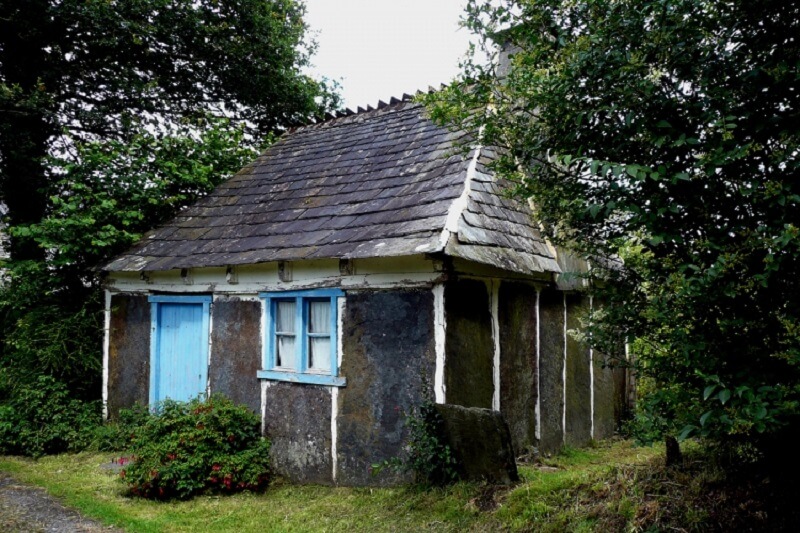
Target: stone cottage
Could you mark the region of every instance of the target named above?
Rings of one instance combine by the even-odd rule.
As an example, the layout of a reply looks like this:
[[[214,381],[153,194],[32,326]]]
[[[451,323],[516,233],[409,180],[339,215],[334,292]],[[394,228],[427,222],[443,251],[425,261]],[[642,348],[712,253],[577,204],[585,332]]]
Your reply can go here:
[[[369,465],[400,454],[406,437],[403,415],[428,395],[438,402],[498,409],[508,422],[517,453],[533,445],[546,452],[610,436],[625,393],[625,372],[604,367],[605,356],[575,341],[567,332],[580,327],[579,320],[592,303],[579,280],[564,275],[587,267],[542,239],[528,206],[503,196],[503,185],[487,170],[494,151],[475,145],[468,152],[460,147],[473,141],[467,133],[442,129],[426,118],[424,107],[405,98],[289,132],[255,161],[169,223],[147,234],[137,246],[104,266],[106,290],[106,331],[104,361],[104,402],[108,417],[137,402],[153,404],[168,397],[181,400],[218,391],[260,413],[278,471],[297,481],[349,485],[387,484],[403,480],[389,471],[373,477]]]

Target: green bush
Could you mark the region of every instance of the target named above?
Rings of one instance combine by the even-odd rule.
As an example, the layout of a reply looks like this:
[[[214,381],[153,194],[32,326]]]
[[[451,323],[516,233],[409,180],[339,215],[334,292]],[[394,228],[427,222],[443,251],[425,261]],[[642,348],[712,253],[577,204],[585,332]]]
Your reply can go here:
[[[19,387],[0,406],[0,453],[27,455],[36,457],[68,451],[80,451],[90,446],[96,429],[101,423],[101,415],[100,402],[95,401],[89,402],[71,398],[65,385],[48,376],[40,376],[33,383]]]
[[[136,432],[132,439],[133,463],[121,472],[121,476],[128,485],[132,494],[153,499],[185,499],[203,492],[234,492],[244,490],[256,491],[265,488],[269,479],[269,442],[261,437],[259,420],[252,412],[219,395],[214,395],[209,400],[196,399],[189,402],[164,401]]]
[[[116,420],[111,420],[96,428],[95,433],[93,447],[99,451],[125,451],[129,450],[132,444],[133,438],[141,426],[144,426],[150,417],[151,413],[148,407],[137,403],[132,409],[121,409]]]

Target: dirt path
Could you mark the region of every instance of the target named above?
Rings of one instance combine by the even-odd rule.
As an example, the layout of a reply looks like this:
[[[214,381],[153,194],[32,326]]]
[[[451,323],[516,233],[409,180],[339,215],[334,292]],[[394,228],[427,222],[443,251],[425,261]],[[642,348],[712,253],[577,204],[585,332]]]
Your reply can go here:
[[[122,530],[111,527],[104,526],[98,522],[81,516],[77,511],[64,507],[58,500],[48,495],[43,489],[22,484],[0,471],[0,531],[12,533],[45,532],[84,532],[88,533],[109,532],[122,532]]]

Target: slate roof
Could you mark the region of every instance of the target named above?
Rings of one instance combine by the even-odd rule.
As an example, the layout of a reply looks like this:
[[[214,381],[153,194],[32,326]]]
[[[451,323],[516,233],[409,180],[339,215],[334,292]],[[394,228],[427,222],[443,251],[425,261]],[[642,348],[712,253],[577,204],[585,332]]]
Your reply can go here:
[[[467,133],[450,131],[429,121],[422,106],[406,99],[289,132],[253,162],[170,222],[146,235],[139,244],[103,267],[108,271],[150,271],[328,258],[362,258],[444,253],[524,273],[561,271],[535,226],[528,206],[501,196],[501,186],[485,168],[492,156],[491,149],[474,149],[466,155],[457,145],[471,140]]]

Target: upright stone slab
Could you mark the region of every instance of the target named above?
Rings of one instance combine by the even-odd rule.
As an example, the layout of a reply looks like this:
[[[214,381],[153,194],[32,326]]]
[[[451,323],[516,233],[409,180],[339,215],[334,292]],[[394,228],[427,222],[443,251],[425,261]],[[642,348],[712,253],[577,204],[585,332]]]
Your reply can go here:
[[[147,405],[149,397],[149,379],[151,319],[150,306],[146,295],[128,294],[113,294],[111,300],[111,314],[109,338],[108,383],[108,393],[107,406],[109,417],[116,418],[120,409],[129,408],[137,403]]]
[[[498,310],[500,331],[500,410],[509,426],[513,446],[517,454],[522,453],[527,447],[536,444],[536,414],[538,370],[536,366],[537,346],[537,292],[534,286],[522,283],[504,283],[500,285]]]
[[[592,414],[591,405],[591,392],[592,384],[589,347],[575,339],[573,335],[567,334],[566,390],[566,413],[565,436],[566,444],[573,446],[583,446],[591,441]],[[586,317],[588,309],[588,299],[578,293],[567,293],[567,330],[582,330],[580,319]]]
[[[492,320],[487,287],[483,281],[469,280],[450,281],[445,285],[444,300],[446,326],[445,353],[445,397],[447,403],[469,407],[491,408],[494,391],[493,373],[494,363],[494,345],[492,335]]]
[[[630,374],[631,370],[622,366],[618,366],[612,370],[614,386],[614,417],[616,426],[620,427],[623,422],[631,416],[631,408],[628,396],[631,385],[630,380]]]
[[[307,483],[332,484],[331,393],[329,387],[281,382],[269,382],[267,385],[265,411],[265,433],[271,441],[270,455],[276,472],[296,482]]]
[[[613,370],[610,365],[610,359],[605,354],[595,351],[593,352],[594,374],[594,436],[595,440],[610,438],[614,433],[616,425],[615,414],[615,390]]]
[[[389,485],[410,481],[411,477],[384,469],[377,475],[372,475],[371,465],[401,455],[408,437],[404,413],[412,411],[426,395],[432,398],[432,386],[435,368],[435,347],[433,321],[433,294],[431,290],[393,290],[389,291],[348,291],[343,324],[343,356],[341,373],[347,380],[347,385],[338,391],[337,434],[337,483],[344,485]]]
[[[245,405],[257,414],[261,412],[261,388],[256,374],[261,367],[262,349],[260,330],[262,307],[260,302],[242,300],[235,297],[223,297],[213,300],[213,327],[211,335],[211,352],[209,372],[210,389],[212,393],[220,392],[236,403]]]
[[[541,291],[539,312],[540,318],[540,336],[539,379],[541,426],[539,448],[541,453],[553,453],[563,447],[563,396],[564,392],[563,383],[565,341],[564,324],[564,293],[550,289]]]
[[[490,409],[468,408],[456,405],[440,404],[435,407],[443,419],[444,440],[450,448],[457,463],[460,478],[471,481],[483,481],[494,484],[510,484],[519,480],[509,429],[502,415]]]

